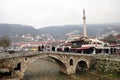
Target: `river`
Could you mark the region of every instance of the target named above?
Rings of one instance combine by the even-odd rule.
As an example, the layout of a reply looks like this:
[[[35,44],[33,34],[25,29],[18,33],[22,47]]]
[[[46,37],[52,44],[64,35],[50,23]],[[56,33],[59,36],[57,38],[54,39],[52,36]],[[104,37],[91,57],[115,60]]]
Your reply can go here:
[[[28,66],[25,72],[24,79],[25,80],[119,80],[117,79],[113,79],[109,77],[106,77],[103,75],[96,74],[92,72],[80,72],[76,74],[72,75],[66,75],[59,72],[59,65],[50,59],[46,58],[47,59],[39,59],[35,61],[28,65]]]

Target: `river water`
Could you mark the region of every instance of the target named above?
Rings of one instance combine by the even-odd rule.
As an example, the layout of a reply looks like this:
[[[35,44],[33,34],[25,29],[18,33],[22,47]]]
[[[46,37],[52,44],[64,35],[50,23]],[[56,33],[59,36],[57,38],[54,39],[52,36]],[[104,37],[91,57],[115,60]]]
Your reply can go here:
[[[72,75],[66,75],[59,72],[59,65],[53,61],[52,61],[49,59],[39,59],[35,61],[28,65],[28,66],[25,72],[24,79],[25,80],[116,80],[118,79],[114,79],[107,77],[102,76],[104,75],[99,75],[95,74],[92,72],[80,72],[76,74]]]

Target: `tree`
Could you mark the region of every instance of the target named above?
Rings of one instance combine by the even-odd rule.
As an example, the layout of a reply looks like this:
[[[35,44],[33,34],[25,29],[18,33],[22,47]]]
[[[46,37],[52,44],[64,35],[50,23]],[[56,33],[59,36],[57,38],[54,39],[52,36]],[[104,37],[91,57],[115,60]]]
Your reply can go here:
[[[120,44],[120,34],[119,34],[116,36],[117,40],[117,44]]]
[[[104,40],[111,44],[112,43],[116,44],[117,42],[117,40],[115,36],[111,34],[109,35],[105,37],[104,36]]]
[[[11,45],[11,41],[9,37],[10,36],[4,36],[0,37],[0,47],[3,47],[6,52],[6,48],[10,46]]]

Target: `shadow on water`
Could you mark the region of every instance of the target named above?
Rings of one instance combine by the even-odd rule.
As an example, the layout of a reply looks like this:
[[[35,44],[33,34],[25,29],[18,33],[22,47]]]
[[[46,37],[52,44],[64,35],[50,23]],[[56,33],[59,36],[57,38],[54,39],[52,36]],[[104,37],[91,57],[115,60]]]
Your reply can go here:
[[[44,59],[39,59],[35,61],[28,65],[27,69],[26,69],[24,77],[24,80],[113,80],[115,79],[104,78],[106,77],[95,75],[97,74],[94,74],[91,72],[86,71],[82,70],[84,71],[77,70],[77,73],[72,75],[66,75],[59,72],[59,65],[52,60],[48,58]]]

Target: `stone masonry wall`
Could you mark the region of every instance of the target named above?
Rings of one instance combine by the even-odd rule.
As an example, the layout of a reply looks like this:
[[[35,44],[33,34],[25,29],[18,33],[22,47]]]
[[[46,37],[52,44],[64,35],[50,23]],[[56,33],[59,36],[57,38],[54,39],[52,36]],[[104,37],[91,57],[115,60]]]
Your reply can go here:
[[[96,56],[96,60],[94,66],[94,67],[97,72],[107,73],[118,74],[120,75],[120,55],[98,55]]]

